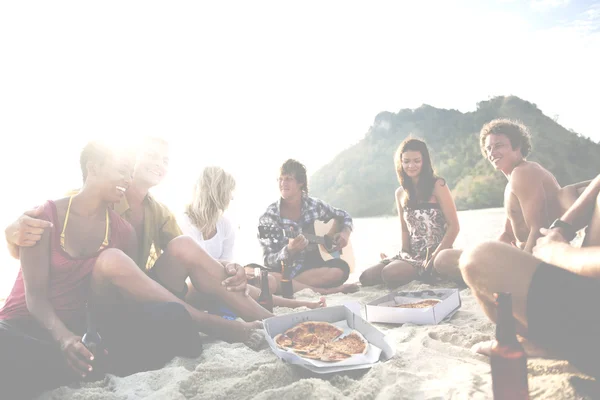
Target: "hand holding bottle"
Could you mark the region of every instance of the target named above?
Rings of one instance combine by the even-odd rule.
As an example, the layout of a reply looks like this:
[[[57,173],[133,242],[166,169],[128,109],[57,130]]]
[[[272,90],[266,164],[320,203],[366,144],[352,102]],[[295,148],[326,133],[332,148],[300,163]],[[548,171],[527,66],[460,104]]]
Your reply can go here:
[[[60,340],[60,347],[62,352],[69,367],[79,376],[85,378],[93,369],[91,364],[94,360],[94,356],[83,344],[80,336],[72,334]]]

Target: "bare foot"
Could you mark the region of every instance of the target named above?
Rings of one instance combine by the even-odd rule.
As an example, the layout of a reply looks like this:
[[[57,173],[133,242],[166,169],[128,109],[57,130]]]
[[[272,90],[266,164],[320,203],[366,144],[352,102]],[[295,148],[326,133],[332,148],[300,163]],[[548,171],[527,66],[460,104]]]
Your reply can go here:
[[[239,342],[246,343],[252,336],[252,334],[258,330],[263,328],[263,325],[261,321],[254,321],[250,322],[240,321],[231,321],[230,327],[223,333],[221,339],[228,342],[232,343]]]
[[[266,333],[263,328],[262,322],[255,321],[248,323],[251,327],[249,331],[248,337],[243,343],[250,348],[257,351],[266,346],[266,342],[265,335]],[[260,325],[257,328],[256,324]]]
[[[321,294],[329,294],[342,293],[346,294],[350,293],[354,293],[360,290],[360,286],[355,283],[351,283],[353,284],[345,284],[337,287],[326,289],[320,289]]]
[[[528,357],[535,358],[557,358],[550,352],[535,344],[523,337],[518,335],[517,337],[519,342],[521,343]],[[476,344],[472,346],[471,351],[484,355],[489,357],[491,353],[491,348],[494,342],[495,341],[485,341]]]
[[[383,260],[388,258],[386,254],[382,252],[381,254],[380,252],[380,259]]]
[[[318,302],[305,302],[304,306],[310,308],[310,309],[323,308],[327,307],[326,302],[326,298],[322,296]]]
[[[476,344],[471,347],[471,351],[475,353],[477,353],[488,356],[489,357],[491,353],[491,348],[494,342],[495,341],[485,341]]]

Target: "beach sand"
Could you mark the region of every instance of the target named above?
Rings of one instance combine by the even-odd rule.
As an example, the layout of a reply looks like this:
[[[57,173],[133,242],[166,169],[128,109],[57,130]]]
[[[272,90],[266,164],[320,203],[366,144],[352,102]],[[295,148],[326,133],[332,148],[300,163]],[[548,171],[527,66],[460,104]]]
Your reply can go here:
[[[488,358],[471,352],[471,346],[481,341],[493,338],[495,326],[485,317],[468,288],[461,291],[462,307],[449,321],[433,326],[374,324],[389,336],[396,345],[396,355],[388,361],[363,372],[340,374],[325,378],[311,375],[301,368],[284,363],[275,356],[264,340],[255,351],[244,345],[207,340],[203,354],[197,359],[176,358],[160,370],[141,373],[122,378],[108,375],[103,381],[83,384],[79,387],[64,387],[43,394],[39,399],[123,400],[128,399],[228,399],[480,399],[492,399],[490,368]],[[590,399],[596,397],[587,393],[596,384],[592,379],[580,373],[564,361],[532,359],[528,363],[530,396],[534,399]],[[364,304],[388,292],[383,286],[376,286],[348,295],[339,294],[326,297],[330,306],[357,300]],[[310,290],[298,292],[296,298],[317,300],[319,296]],[[402,287],[406,289],[423,289],[431,286],[415,282]],[[303,310],[275,308],[276,315]]]

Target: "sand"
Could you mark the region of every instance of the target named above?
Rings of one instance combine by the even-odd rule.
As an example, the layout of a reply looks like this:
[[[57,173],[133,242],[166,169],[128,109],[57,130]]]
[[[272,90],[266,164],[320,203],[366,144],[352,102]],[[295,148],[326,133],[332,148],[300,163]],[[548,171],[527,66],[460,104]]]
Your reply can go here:
[[[147,399],[176,400],[191,399],[407,399],[492,399],[490,369],[487,357],[471,352],[470,346],[493,337],[494,327],[481,312],[468,288],[461,292],[462,308],[447,322],[434,326],[374,324],[392,339],[396,346],[396,354],[393,358],[366,371],[335,375],[327,378],[312,375],[301,368],[284,363],[275,356],[264,340],[255,351],[242,344],[230,344],[219,341],[207,341],[202,355],[197,359],[176,358],[161,370],[141,373],[122,378],[108,375],[104,381],[84,384],[80,387],[63,387],[42,395],[38,399]],[[530,394],[533,399],[584,399],[596,397],[585,393],[596,384],[564,361],[537,359],[531,359],[528,364]],[[337,305],[356,299],[363,304],[383,295],[387,291],[381,285],[349,295],[328,295],[328,305]],[[316,300],[319,296],[308,289],[297,294],[297,298]],[[411,283],[403,288],[409,289],[430,288],[428,284]],[[276,315],[306,309],[275,308]]]

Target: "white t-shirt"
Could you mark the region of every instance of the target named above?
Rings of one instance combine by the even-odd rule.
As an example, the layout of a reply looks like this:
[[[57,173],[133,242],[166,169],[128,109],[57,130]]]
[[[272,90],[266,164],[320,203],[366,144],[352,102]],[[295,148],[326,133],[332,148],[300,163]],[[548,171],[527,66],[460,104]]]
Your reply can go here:
[[[233,257],[235,237],[235,230],[230,220],[223,216],[217,221],[216,228],[216,234],[208,240],[204,240],[202,233],[196,226],[192,224],[187,214],[183,213],[178,216],[178,222],[183,234],[190,236],[212,257],[218,260],[232,261]]]

